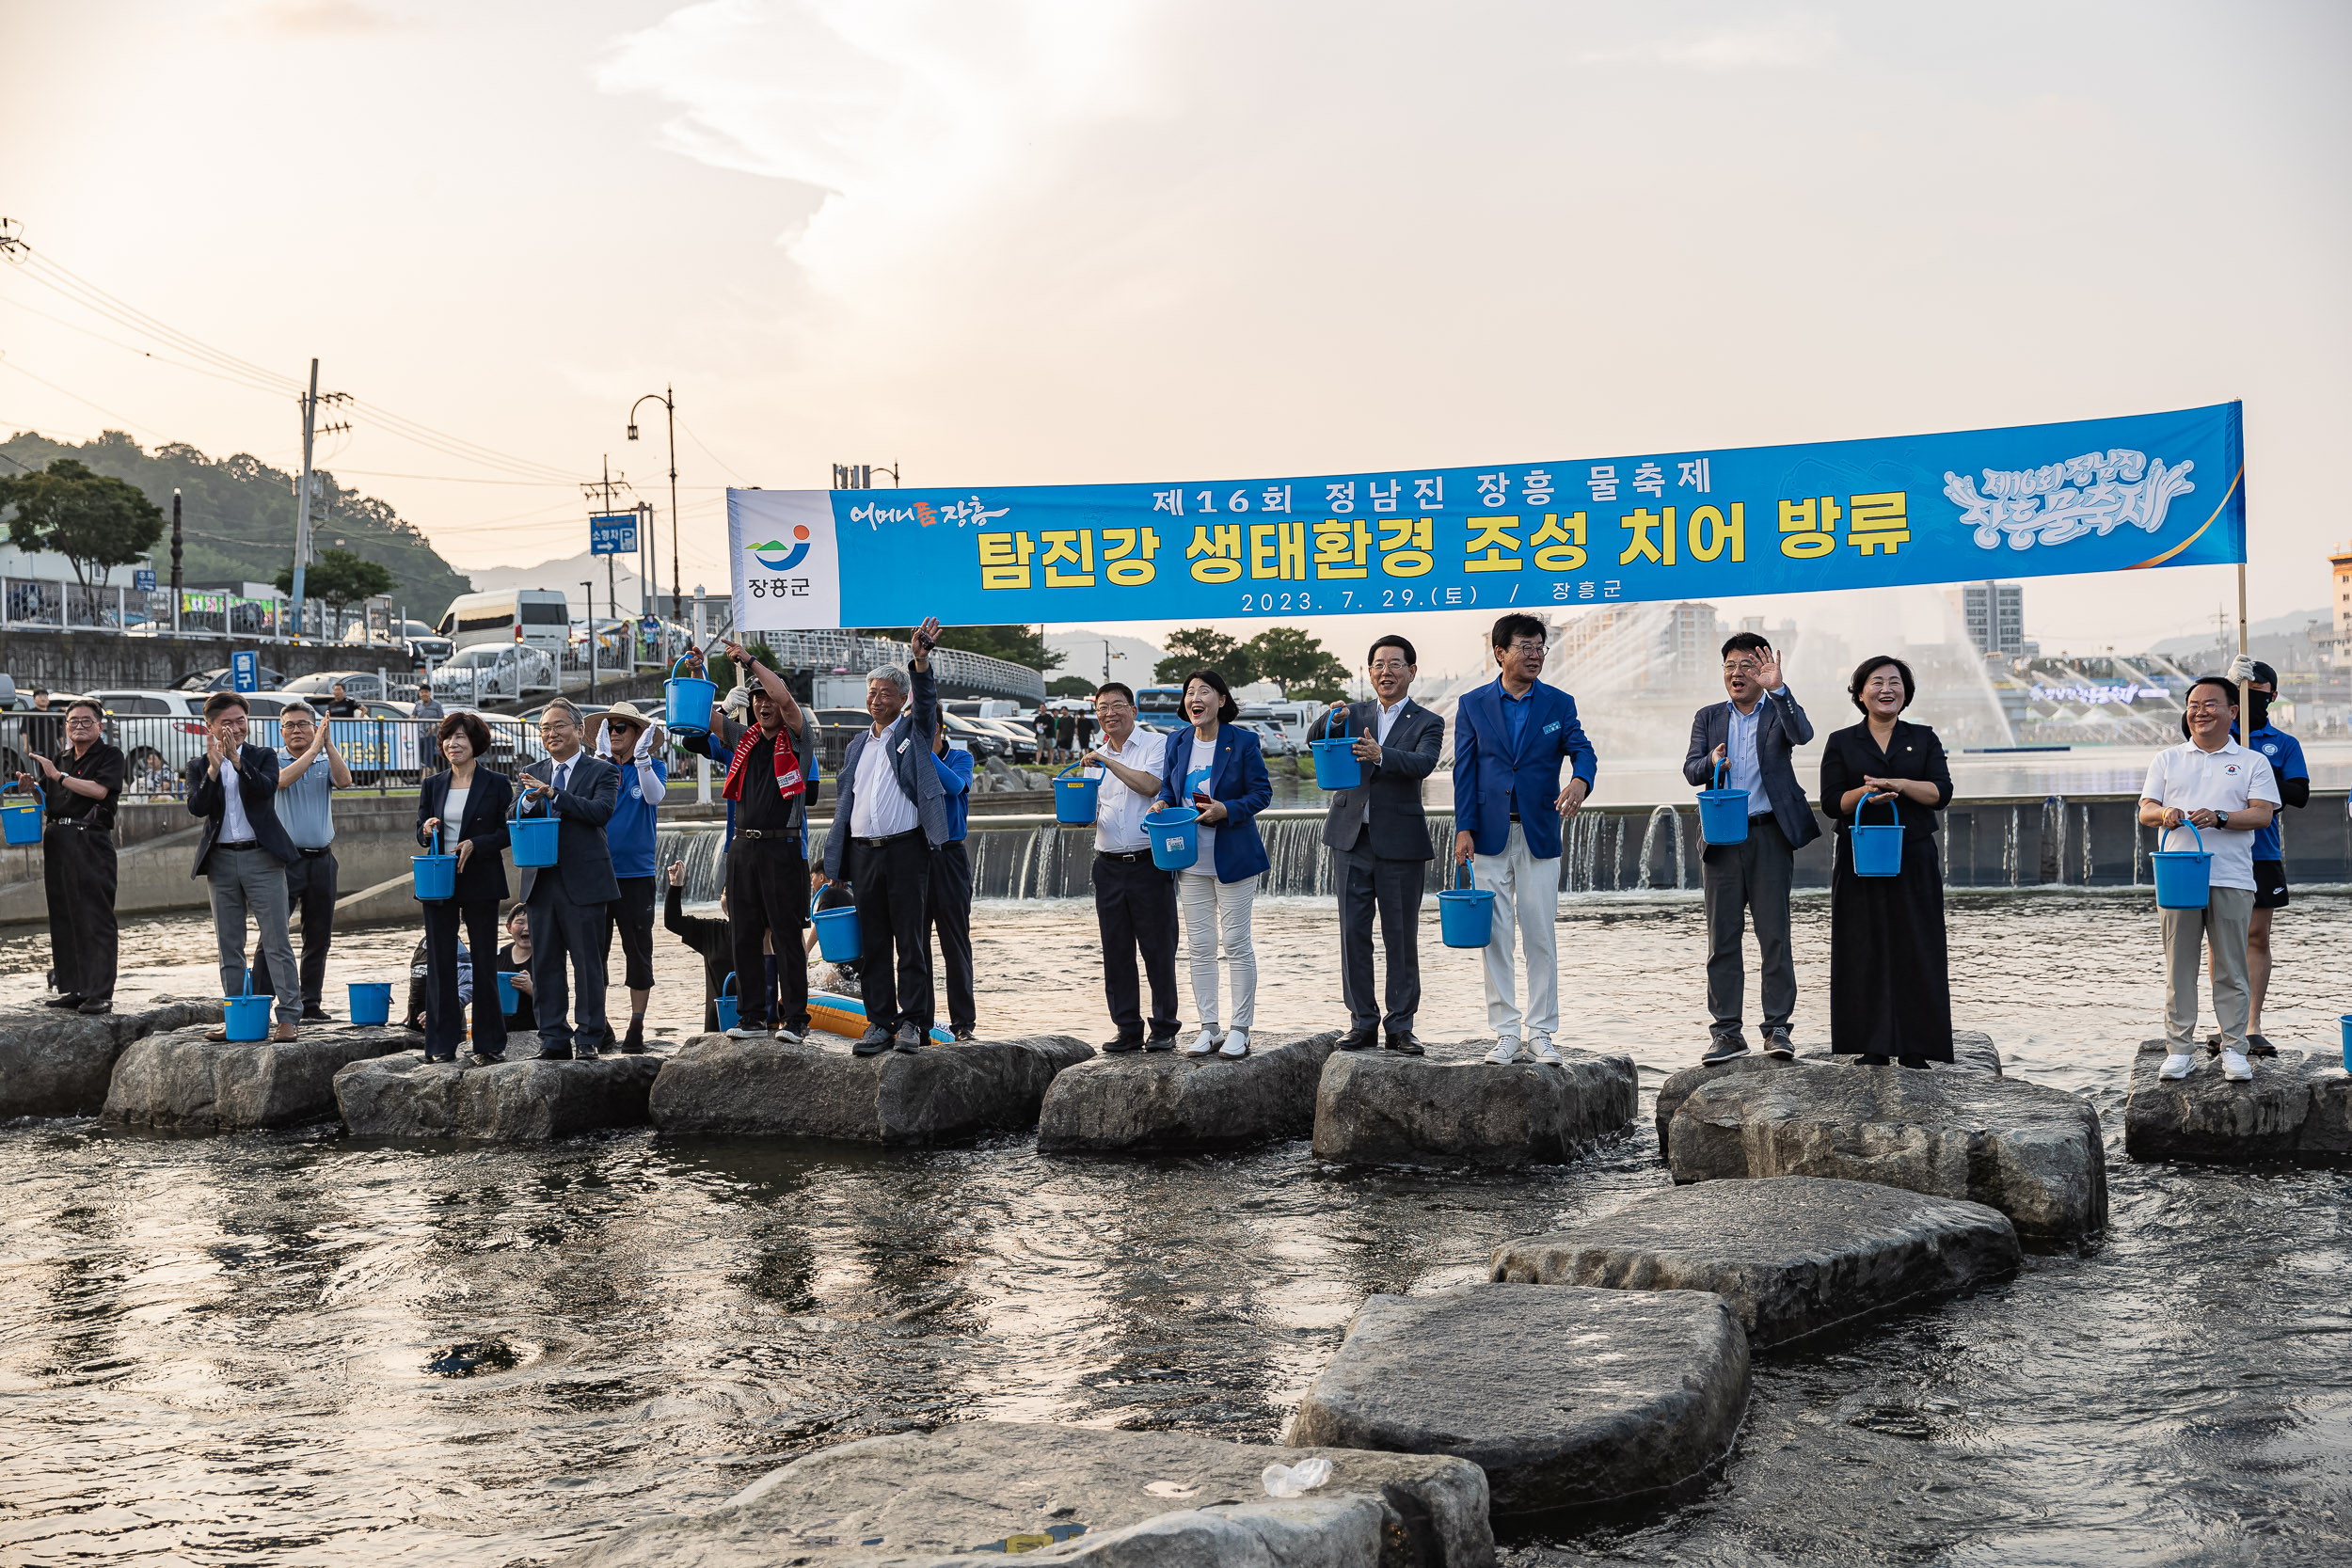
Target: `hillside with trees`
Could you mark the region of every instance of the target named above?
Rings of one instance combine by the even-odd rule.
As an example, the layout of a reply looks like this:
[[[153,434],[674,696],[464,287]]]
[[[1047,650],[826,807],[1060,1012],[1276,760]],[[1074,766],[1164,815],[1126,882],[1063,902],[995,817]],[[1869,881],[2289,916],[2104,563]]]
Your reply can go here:
[[[189,583],[274,582],[290,571],[295,523],[294,475],[243,453],[215,459],[180,442],[147,451],[124,432],[110,431],[79,445],[22,432],[0,442],[0,473],[16,479],[45,471],[58,459],[77,460],[94,474],[126,482],[161,511],[166,522],[149,558],[162,585],[170,576],[168,515],[173,489],[183,492],[184,580]],[[340,549],[389,573],[392,601],[419,620],[435,621],[454,595],[469,590],[469,580],[438,555],[421,532],[385,502],[341,486],[329,472],[314,474],[316,557]],[[127,572],[117,568],[113,581],[127,582]]]

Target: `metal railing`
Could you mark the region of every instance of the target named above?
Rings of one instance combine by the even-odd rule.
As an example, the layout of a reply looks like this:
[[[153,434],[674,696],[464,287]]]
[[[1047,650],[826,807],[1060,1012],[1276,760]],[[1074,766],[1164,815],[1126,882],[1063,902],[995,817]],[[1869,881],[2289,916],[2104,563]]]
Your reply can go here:
[[[330,737],[352,772],[355,787],[389,794],[413,791],[428,771],[437,770],[437,721],[383,718],[329,720]],[[105,722],[103,737],[123,752],[126,763],[124,799],[146,800],[183,798],[187,767],[206,754],[206,726],[196,716],[113,715]],[[63,742],[62,715],[0,714],[0,763],[10,779],[27,768],[26,752],[37,749],[53,755]],[[508,774],[547,755],[534,732],[515,720],[485,714],[494,742],[485,763]],[[282,745],[278,719],[255,715],[249,722],[248,742],[275,748]]]

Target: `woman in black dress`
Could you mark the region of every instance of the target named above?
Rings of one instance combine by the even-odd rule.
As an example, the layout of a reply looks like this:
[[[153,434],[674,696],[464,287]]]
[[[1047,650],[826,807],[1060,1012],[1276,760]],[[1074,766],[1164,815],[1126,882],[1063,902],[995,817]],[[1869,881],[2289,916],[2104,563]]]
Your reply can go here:
[[[437,726],[437,736],[449,767],[423,779],[419,792],[417,842],[432,851],[458,856],[453,897],[422,904],[427,947],[425,1060],[453,1062],[467,1022],[456,973],[461,925],[472,963],[472,1046],[477,1060],[503,1061],[507,1037],[491,956],[498,951],[499,910],[507,894],[503,856],[511,840],[506,818],[514,799],[511,780],[481,761],[493,742],[486,722],[471,711],[450,714]]]
[[[1829,736],[1821,760],[1821,808],[1836,826],[1832,916],[1831,1031],[1833,1053],[1859,1054],[1867,1065],[1885,1065],[1894,1058],[1914,1069],[1952,1059],[1950,1008],[1941,870],[1935,837],[1938,814],[1947,805],[1953,790],[1944,751],[1933,730],[1898,718],[1916,694],[1914,674],[1903,660],[1877,655],[1856,668],[1849,692],[1865,721]],[[1854,871],[1851,833],[1862,798],[1873,796],[1863,822],[1874,826],[1890,820],[1890,816],[1904,827],[1899,875],[1864,878]]]

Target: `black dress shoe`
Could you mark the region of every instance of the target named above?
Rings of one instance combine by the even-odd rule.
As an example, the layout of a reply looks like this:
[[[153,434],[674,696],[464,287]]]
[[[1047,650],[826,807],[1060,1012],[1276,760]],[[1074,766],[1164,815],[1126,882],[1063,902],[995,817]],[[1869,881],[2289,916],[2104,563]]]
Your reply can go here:
[[[913,1053],[919,1052],[926,1042],[928,1031],[911,1022],[903,1022],[898,1025],[893,1039],[894,1048],[900,1053]]]
[[[1883,1067],[1891,1065],[1891,1060],[1887,1055],[1865,1053],[1858,1057],[1862,1065],[1876,1067]]]
[[[2277,1048],[2263,1036],[2258,1034],[2249,1035],[2249,1057],[2276,1057],[2278,1053]]]
[[[337,1022],[334,1016],[321,1007],[304,1007],[299,1016],[301,1022]]]
[[[1764,1032],[1764,1053],[1773,1059],[1785,1061],[1793,1059],[1795,1053],[1790,1030],[1784,1026],[1767,1026]]]
[[[891,1043],[891,1033],[876,1025],[869,1025],[853,1045],[852,1053],[858,1056],[871,1056],[889,1051]]]
[[[1372,1049],[1376,1043],[1375,1032],[1370,1029],[1350,1029],[1340,1037],[1336,1043],[1337,1050],[1353,1052]]]
[[[1702,1056],[1701,1065],[1715,1065],[1747,1054],[1749,1048],[1743,1037],[1736,1036],[1715,1037],[1707,1053]]]
[[[100,1016],[110,1014],[113,1010],[111,1001],[97,999],[89,999],[80,1003],[76,1010],[80,1014],[86,1016]]]
[[[454,1053],[441,1054],[426,1052],[423,1058],[426,1064],[447,1063],[455,1061]]]
[[[598,1057],[601,1048],[596,1045],[576,1043],[572,1052],[576,1058],[583,1060],[593,1060]]]
[[[53,1008],[71,1009],[79,1007],[85,999],[78,994],[67,993],[45,1000],[44,1005]]]
[[[633,1018],[624,1037],[617,1046],[619,1053],[627,1054],[642,1054],[645,1051],[643,1021]]]
[[[1922,1056],[1903,1056],[1899,1059],[1899,1065],[1905,1069],[1929,1069],[1931,1063]]]
[[[1384,1042],[1385,1049],[1405,1055],[1420,1056],[1425,1054],[1423,1046],[1409,1033],[1389,1033]]]
[[[1106,1054],[1137,1053],[1143,1050],[1143,1037],[1121,1035],[1103,1044],[1099,1049]]]
[[[534,1059],[543,1061],[568,1060],[574,1059],[574,1051],[569,1047],[544,1046],[538,1053]]]
[[[1144,1048],[1149,1053],[1167,1053],[1175,1051],[1178,1042],[1176,1034],[1161,1035],[1153,1034],[1145,1041]]]
[[[501,1050],[496,1053],[474,1052],[469,1058],[474,1066],[485,1066],[501,1064],[508,1059]],[[443,1061],[453,1061],[455,1057],[452,1054],[437,1058]]]

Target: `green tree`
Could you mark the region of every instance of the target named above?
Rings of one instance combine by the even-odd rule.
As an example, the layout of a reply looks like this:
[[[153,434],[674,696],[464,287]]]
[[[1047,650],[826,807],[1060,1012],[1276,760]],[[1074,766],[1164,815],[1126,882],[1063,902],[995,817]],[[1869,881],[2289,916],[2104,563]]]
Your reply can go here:
[[[1243,646],[1259,678],[1274,682],[1281,690],[1284,698],[1335,699],[1343,691],[1349,672],[1315,639],[1295,626],[1277,626],[1265,628]]]
[[[1091,698],[1098,683],[1088,677],[1071,675],[1057,677],[1048,683],[1045,694],[1050,698]]]
[[[1206,668],[1218,672],[1232,687],[1238,688],[1259,678],[1259,671],[1248,645],[1208,626],[1177,628],[1167,638],[1168,656],[1154,664],[1153,683],[1172,686],[1196,670]]]
[[[944,626],[938,646],[991,657],[1046,673],[1065,663],[1065,654],[1046,648],[1042,635],[1036,625]],[[866,635],[903,641],[910,640],[913,627],[866,628]]]
[[[306,570],[305,592],[324,601],[334,613],[335,625],[329,639],[340,634],[343,613],[350,605],[389,594],[397,580],[387,566],[362,558],[348,549],[328,548]],[[274,584],[282,594],[293,593],[293,568],[291,562],[278,571]]]
[[[162,512],[135,486],[117,478],[101,475],[77,459],[58,457],[42,469],[0,479],[0,510],[8,510],[9,543],[25,551],[46,550],[65,557],[83,587],[103,586],[112,568],[142,560],[162,535]]]

